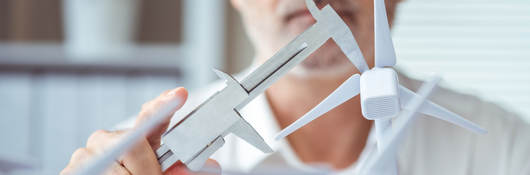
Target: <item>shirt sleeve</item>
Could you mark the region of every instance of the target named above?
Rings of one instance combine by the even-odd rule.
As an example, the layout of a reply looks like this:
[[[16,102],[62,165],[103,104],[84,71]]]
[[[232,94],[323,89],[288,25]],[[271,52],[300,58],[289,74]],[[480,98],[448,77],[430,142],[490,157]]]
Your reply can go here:
[[[511,129],[510,137],[506,141],[510,142],[510,147],[508,148],[509,158],[508,170],[505,172],[510,172],[507,174],[526,175],[530,175],[530,124],[522,120],[517,120],[513,125]]]

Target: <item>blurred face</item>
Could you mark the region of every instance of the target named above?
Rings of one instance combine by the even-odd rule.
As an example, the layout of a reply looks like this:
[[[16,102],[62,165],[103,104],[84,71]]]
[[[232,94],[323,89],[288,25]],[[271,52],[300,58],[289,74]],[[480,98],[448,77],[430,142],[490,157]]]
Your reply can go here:
[[[316,22],[306,8],[304,0],[232,0],[233,5],[238,9],[243,19],[247,32],[251,39],[255,47],[259,61],[261,62],[265,61],[281,48],[309,27]],[[333,7],[351,29],[369,65],[373,65],[373,0],[316,0],[317,5],[321,8],[328,4]],[[330,40],[293,70],[291,74],[302,76],[328,76],[350,74],[357,70],[349,61],[336,44]],[[396,0],[387,0],[386,4],[389,13],[389,17],[392,19]]]

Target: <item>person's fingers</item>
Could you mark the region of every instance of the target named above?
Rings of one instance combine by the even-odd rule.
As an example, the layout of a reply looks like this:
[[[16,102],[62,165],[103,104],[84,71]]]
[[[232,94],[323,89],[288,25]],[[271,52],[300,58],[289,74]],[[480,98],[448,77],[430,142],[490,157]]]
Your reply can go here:
[[[188,169],[184,164],[180,163],[176,163],[165,172],[164,175],[220,175],[222,171],[221,172],[221,167],[218,162],[212,159],[208,159],[202,169],[197,172],[193,172]]]
[[[85,148],[80,148],[76,150],[75,150],[71,157],[71,158],[70,162],[76,164],[82,163],[88,161],[94,155],[89,149]]]
[[[187,91],[183,88],[178,88],[165,92],[155,99],[145,104],[144,105],[136,121],[136,126],[146,120],[157,112],[167,107],[167,105],[178,103],[167,115],[167,120],[147,136],[148,138],[143,137],[136,145],[116,162],[107,170],[106,174],[162,174],[161,169],[155,154],[154,150],[158,148],[160,144],[160,136],[167,128],[170,120],[170,116],[183,105],[187,97]],[[78,150],[73,154],[70,162],[60,174],[70,174],[81,165],[95,156],[103,153],[114,145],[125,135],[126,131],[116,131],[112,132],[100,130],[92,134],[87,141],[86,148],[82,148]]]
[[[102,154],[105,150],[110,148],[114,145],[123,137],[126,132],[125,130],[115,131],[97,130],[90,135],[87,141],[86,146],[91,151],[95,154]]]
[[[66,167],[66,168],[61,171],[60,174],[63,175],[69,175],[73,174],[77,170],[78,170],[80,166],[85,164],[88,160],[92,159],[96,154],[94,152],[87,148],[80,148],[73,152],[70,162]],[[106,170],[105,170],[104,174],[113,175],[129,175],[131,174],[127,169],[117,162],[113,162],[113,164]]]
[[[179,162],[177,162],[164,172],[164,175],[190,175],[190,171],[187,169],[185,165]]]
[[[155,154],[149,143],[146,138],[142,137],[129,151],[119,158],[119,165],[124,167],[123,169],[127,170],[131,174],[149,174],[158,175],[162,174],[161,169]],[[103,154],[106,149],[110,148],[114,145],[126,135],[127,131],[124,130],[111,132],[102,130],[98,130],[92,134],[89,138],[87,142],[87,147],[95,154]],[[120,168],[114,165],[113,168],[109,169],[110,172],[115,172],[124,173],[124,171]]]
[[[71,157],[70,161],[66,167],[59,173],[62,175],[68,175],[73,174],[76,169],[82,164],[93,157],[93,153],[89,150],[86,148],[80,148],[76,150],[75,150]]]
[[[169,103],[179,100],[179,105],[174,108],[167,116],[166,120],[151,132],[148,134],[147,139],[154,150],[158,149],[160,145],[160,140],[161,136],[166,130],[170,122],[171,116],[179,109],[180,109],[186,100],[188,95],[187,90],[181,87],[175,89],[166,91],[156,98],[146,103],[142,106],[142,110],[136,120],[136,126],[148,119],[150,117]]]
[[[102,174],[109,175],[132,175],[132,173],[127,170],[127,169],[117,162],[113,162],[112,165]]]
[[[143,138],[130,150],[120,159],[123,166],[128,170],[134,175],[139,174],[161,175],[162,174],[160,165],[154,152],[146,138]]]
[[[196,175],[220,175],[222,171],[221,168],[220,164],[216,161],[212,159],[208,159],[201,171],[197,172]]]
[[[75,151],[72,155],[71,159],[69,163],[66,167],[61,173],[62,175],[71,174],[81,166],[87,163],[87,161],[95,157],[95,156],[103,154],[105,150],[113,146],[123,135],[126,131],[117,131],[111,132],[103,130],[98,130],[91,134],[91,135],[87,141],[86,148],[80,148]],[[119,164],[115,162],[110,168],[105,171],[105,174],[114,174],[125,175],[130,174],[126,169]]]

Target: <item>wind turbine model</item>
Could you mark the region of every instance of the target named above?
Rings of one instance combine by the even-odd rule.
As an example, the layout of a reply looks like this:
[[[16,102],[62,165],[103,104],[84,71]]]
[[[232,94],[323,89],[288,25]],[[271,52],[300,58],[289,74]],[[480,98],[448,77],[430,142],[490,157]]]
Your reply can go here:
[[[390,130],[392,119],[413,99],[418,95],[403,86],[399,85],[397,74],[391,67],[395,65],[396,61],[396,57],[392,41],[385,7],[384,0],[374,0],[375,55],[375,67],[371,69],[359,65],[366,65],[366,63],[360,64],[353,62],[361,74],[356,74],[350,77],[333,92],[321,102],[298,120],[280,132],[276,139],[280,139],[290,134],[315,119],[348,100],[360,94],[361,106],[363,116],[369,120],[374,120],[376,132],[376,137],[379,152],[387,143],[386,136],[391,134]],[[427,101],[418,108],[418,112],[432,116],[478,133],[486,133],[486,131],[479,126],[448,110],[430,101]],[[352,44],[358,47],[356,42]]]
[[[399,119],[394,122],[392,127],[394,132],[390,133],[385,139],[387,144],[383,147],[379,147],[378,152],[374,156],[370,156],[362,165],[360,174],[365,175],[380,175],[397,174],[396,164],[395,158],[397,149],[404,134],[409,125],[413,122],[417,115],[416,115],[418,111],[425,102],[430,94],[431,95],[440,79],[439,77],[435,77],[422,85],[418,91],[418,95],[409,101],[399,115]]]

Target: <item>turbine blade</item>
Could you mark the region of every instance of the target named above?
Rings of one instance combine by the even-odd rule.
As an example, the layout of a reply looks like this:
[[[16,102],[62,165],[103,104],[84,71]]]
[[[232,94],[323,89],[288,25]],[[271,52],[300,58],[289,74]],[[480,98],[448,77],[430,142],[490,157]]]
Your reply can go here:
[[[428,97],[436,86],[440,79],[439,77],[436,77],[431,80],[423,85],[418,91],[418,95],[414,97],[400,113],[397,118],[398,118],[393,125],[393,131],[387,139],[387,143],[375,156],[368,159],[364,167],[361,167],[364,172],[360,174],[382,174],[379,172],[386,172],[385,166],[388,162],[395,161],[393,158],[396,152],[399,142],[403,136],[404,132],[408,127],[415,119],[417,113]]]
[[[333,31],[336,32],[332,37],[333,41],[336,43],[346,56],[355,66],[361,73],[366,71],[370,69],[369,68],[357,42],[350,30],[344,30],[340,31]],[[345,29],[349,29],[346,24],[343,23]]]
[[[392,42],[392,38],[391,38],[389,25],[384,0],[374,0],[374,12],[375,44],[375,66],[377,67],[394,66],[396,63],[396,57],[394,47]]]
[[[483,134],[487,133],[487,131],[476,124],[466,119],[455,113],[450,111],[445,108],[434,103],[430,101],[428,101],[418,110],[422,113],[448,122],[461,127],[467,129],[476,133]],[[400,102],[402,106],[406,105],[412,100],[419,95],[406,88],[407,87],[400,86]]]
[[[337,106],[354,97],[359,94],[360,88],[360,74],[356,74],[348,78],[345,82],[344,82],[333,92],[321,102],[307,113],[303,116],[280,132],[276,138],[278,140],[288,135],[297,130],[303,126],[317,118],[326,113]]]

